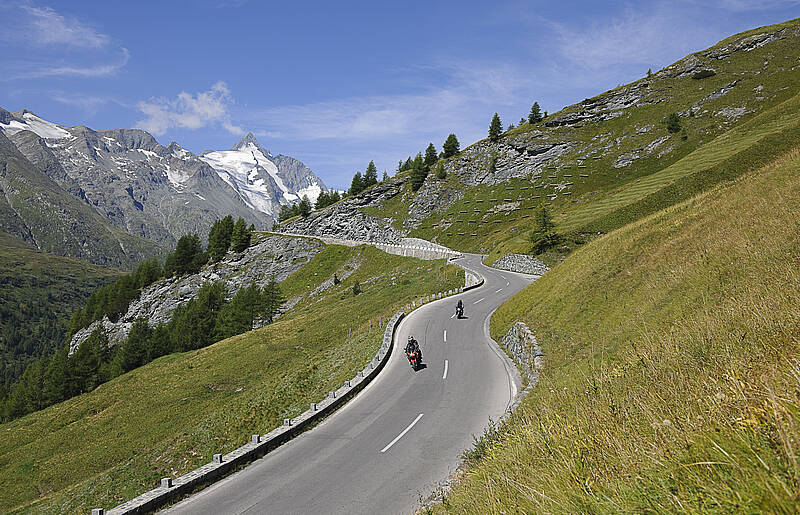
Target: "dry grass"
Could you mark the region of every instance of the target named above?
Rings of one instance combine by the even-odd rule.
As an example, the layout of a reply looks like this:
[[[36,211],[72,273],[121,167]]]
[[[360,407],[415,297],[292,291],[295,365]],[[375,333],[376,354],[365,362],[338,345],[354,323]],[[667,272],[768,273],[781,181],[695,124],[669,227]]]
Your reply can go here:
[[[800,507],[800,264],[800,152],[795,151],[763,169],[589,243],[497,311],[493,323],[496,338],[515,320],[524,319],[536,333],[546,353],[546,366],[539,383],[484,458],[435,511],[479,513],[555,512],[796,512]]]

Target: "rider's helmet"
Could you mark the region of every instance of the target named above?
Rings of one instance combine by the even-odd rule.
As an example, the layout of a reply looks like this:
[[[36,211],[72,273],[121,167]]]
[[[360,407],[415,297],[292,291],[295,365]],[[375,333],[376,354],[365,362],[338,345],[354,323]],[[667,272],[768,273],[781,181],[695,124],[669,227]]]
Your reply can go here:
[[[411,335],[409,335],[408,338],[408,343],[412,343],[414,340],[413,336]]]

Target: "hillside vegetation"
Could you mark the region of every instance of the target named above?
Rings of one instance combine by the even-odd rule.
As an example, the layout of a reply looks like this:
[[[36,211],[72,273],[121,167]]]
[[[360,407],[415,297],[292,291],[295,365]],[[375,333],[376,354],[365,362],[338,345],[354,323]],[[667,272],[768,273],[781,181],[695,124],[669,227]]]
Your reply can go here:
[[[736,180],[588,243],[500,308],[493,317],[492,333],[497,340],[517,319],[528,323],[546,354],[540,381],[500,433],[492,436],[483,456],[465,474],[460,485],[434,510],[464,513],[690,512],[797,512],[800,502],[800,310],[800,146]]]
[[[62,346],[70,313],[84,303],[92,291],[120,276],[122,272],[105,268],[72,258],[61,257],[37,251],[18,239],[0,231],[0,333],[0,404],[3,396],[1,389],[21,374],[27,364],[40,355],[49,355]]]
[[[245,443],[254,432],[266,433],[288,417],[295,416],[364,367],[380,346],[385,322],[400,306],[418,297],[463,285],[464,271],[443,261],[430,262],[388,255],[369,247],[348,248],[330,245],[280,285],[286,296],[296,300],[293,310],[269,326],[216,343],[206,348],[165,356],[108,382],[87,393],[0,426],[0,510],[4,512],[62,513],[84,511],[100,506],[108,508],[153,488],[160,477],[180,475],[210,460],[213,453],[229,451]],[[352,294],[357,281],[361,294]],[[333,285],[334,273],[342,281]]]
[[[563,245],[549,261],[556,262],[575,247],[595,237],[693,196],[758,165],[761,158],[793,146],[798,136],[800,108],[800,19],[740,33],[639,80],[569,106],[537,123],[527,123],[504,133],[498,141],[484,140],[474,143],[452,158],[443,160],[445,179],[430,174],[416,194],[408,181],[400,194],[363,207],[363,213],[379,218],[391,218],[393,228],[461,250],[490,253],[490,263],[508,252],[527,252],[532,248],[528,239],[534,209],[544,201],[551,209],[559,231],[564,237]],[[678,130],[671,133],[666,121],[677,114]]]

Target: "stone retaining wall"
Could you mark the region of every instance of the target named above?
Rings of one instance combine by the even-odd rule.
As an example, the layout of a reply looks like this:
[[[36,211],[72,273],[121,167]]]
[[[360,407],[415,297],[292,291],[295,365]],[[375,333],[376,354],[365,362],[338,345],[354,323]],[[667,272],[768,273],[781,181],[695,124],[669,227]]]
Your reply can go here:
[[[525,388],[516,398],[508,410],[509,414],[514,411],[522,400],[536,383],[538,379],[539,371],[543,364],[544,356],[535,337],[524,322],[516,322],[501,340],[500,345],[510,356],[527,378],[528,382]]]
[[[523,254],[507,254],[496,261],[492,266],[499,269],[534,275],[542,275],[550,269],[546,265],[534,257]]]

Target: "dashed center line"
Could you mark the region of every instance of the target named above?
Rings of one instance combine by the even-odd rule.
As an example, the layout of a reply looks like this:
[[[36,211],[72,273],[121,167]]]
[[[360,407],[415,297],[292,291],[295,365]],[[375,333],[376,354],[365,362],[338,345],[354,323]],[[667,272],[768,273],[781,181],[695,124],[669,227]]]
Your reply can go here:
[[[495,293],[497,293],[501,292],[503,288],[500,288],[496,290]]]
[[[474,304],[476,304],[486,299],[484,298],[482,298],[478,300],[473,303]]]
[[[443,337],[444,343],[447,343],[447,333],[445,329],[444,332]]]
[[[380,453],[383,453],[387,451],[409,431],[413,428],[416,423],[424,416],[421,412],[407,428],[406,428],[394,439],[381,450]]]
[[[506,283],[506,286],[509,286],[510,282],[508,280]]]
[[[444,366],[443,379],[446,379],[448,372],[448,360],[445,360],[444,362]]]

